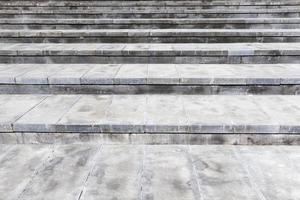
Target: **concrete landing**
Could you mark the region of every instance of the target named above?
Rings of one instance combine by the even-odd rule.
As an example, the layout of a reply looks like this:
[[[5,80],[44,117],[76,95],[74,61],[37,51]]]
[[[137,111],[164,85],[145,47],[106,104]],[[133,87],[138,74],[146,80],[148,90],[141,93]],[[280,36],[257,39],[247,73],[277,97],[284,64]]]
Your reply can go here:
[[[136,146],[110,145],[79,145],[0,145],[0,161],[1,165],[0,176],[0,199],[11,200],[49,200],[58,199],[69,200],[116,199],[129,200],[135,199],[196,200],[202,199],[209,200],[252,200],[265,199],[280,200],[285,199],[298,200],[300,195],[300,175],[299,171],[300,163],[300,148],[284,146],[204,146],[150,146],[140,145]]]

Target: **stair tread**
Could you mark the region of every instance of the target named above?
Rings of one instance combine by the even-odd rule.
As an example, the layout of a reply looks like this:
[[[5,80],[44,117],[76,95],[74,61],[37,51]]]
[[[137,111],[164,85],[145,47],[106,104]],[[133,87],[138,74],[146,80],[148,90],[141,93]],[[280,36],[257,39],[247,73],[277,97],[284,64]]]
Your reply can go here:
[[[0,84],[57,84],[66,85],[68,84],[83,85],[87,84],[92,85],[125,85],[130,84],[134,85],[153,84],[199,85],[277,85],[300,84],[300,64],[247,64],[226,64],[171,64],[0,64]]]
[[[260,96],[247,96],[239,95],[235,96],[225,95],[220,96],[210,95],[207,96],[203,95],[0,95],[0,130],[8,132],[14,131],[19,132],[123,132],[152,133],[156,132],[161,133],[167,132],[198,133],[290,133],[299,132],[300,122],[300,105],[299,107],[300,96],[282,96],[278,95]]]
[[[36,18],[32,19],[28,18],[20,19],[0,18],[0,23],[21,23],[19,24],[26,23],[40,23],[63,24],[87,24],[108,23],[106,24],[115,23],[173,23],[178,23],[176,22],[185,23],[300,23],[300,18],[265,18],[260,18],[193,18],[182,18],[184,19],[176,18],[157,18],[153,19],[141,18],[136,19],[116,18],[109,18],[101,19],[93,18],[95,19],[83,18],[74,19],[70,18],[52,19],[46,19]]]
[[[216,56],[218,55],[223,56],[239,56],[278,55],[300,55],[300,43],[207,43],[209,44],[201,43],[193,43],[189,44],[183,43],[163,43],[159,44],[149,43],[113,43],[109,44],[105,43],[69,43],[65,44],[45,43],[35,43],[31,44],[25,43],[0,43],[0,56],[10,55],[11,56],[16,55],[20,56],[27,55],[35,56],[39,55],[48,56],[82,55],[115,56],[128,56],[132,55],[139,56],[152,56],[156,55],[163,56],[198,56],[202,55],[209,56],[207,55]]]
[[[11,9],[8,8],[4,10],[0,10],[0,14],[97,14],[101,11],[102,14],[107,13],[127,13],[131,14],[144,13],[148,14],[155,13],[163,13],[168,14],[175,13],[182,13],[187,14],[191,13],[200,14],[241,14],[262,13],[266,14],[279,13],[300,13],[300,6],[294,6],[291,8],[285,8],[253,9],[205,9],[193,7],[191,9],[177,8],[179,9],[173,8],[162,7],[155,9],[146,9],[148,8],[142,9],[138,8],[134,9],[134,8],[130,9],[121,7],[117,9],[108,9],[104,7],[102,8],[95,8],[93,7],[89,9],[76,10],[70,9],[61,10],[61,9],[48,10],[41,8],[36,8],[27,10]]]
[[[173,1],[155,1],[151,0],[145,1],[117,1],[43,1],[37,1],[33,2],[29,1],[0,1],[2,6],[67,6],[65,5],[72,6],[101,6],[108,5],[106,6],[112,5],[117,6],[132,5],[130,6],[139,5],[161,5],[159,6],[166,5],[192,5],[215,6],[228,6],[232,5],[243,6],[257,6],[255,5],[264,6],[289,5],[299,4],[300,0],[272,1],[263,1],[259,2],[253,1],[239,1],[241,0],[233,1],[234,0],[228,1],[199,1],[192,0],[186,1],[179,0]]]
[[[28,30],[16,29],[12,30],[2,29],[0,31],[0,37],[63,37],[98,36],[282,36],[288,37],[291,36],[300,36],[300,29],[98,29],[80,30],[76,29],[70,30],[71,29],[50,30]]]

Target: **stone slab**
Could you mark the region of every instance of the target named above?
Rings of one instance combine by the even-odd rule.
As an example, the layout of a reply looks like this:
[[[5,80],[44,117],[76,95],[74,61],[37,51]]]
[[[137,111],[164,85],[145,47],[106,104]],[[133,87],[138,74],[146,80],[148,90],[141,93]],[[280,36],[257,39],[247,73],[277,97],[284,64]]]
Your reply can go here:
[[[0,132],[9,132],[13,131],[13,129],[12,124],[21,117],[25,114],[31,109],[32,109],[45,99],[48,96],[42,95],[30,95],[26,96],[20,95],[0,95]]]
[[[300,55],[300,43],[228,43],[216,44],[210,43],[206,44],[196,43],[191,44],[181,43],[165,43],[161,44],[141,43],[136,44],[134,43],[114,43],[110,44],[92,43],[91,44],[85,43],[76,43],[72,44],[68,43],[63,44],[47,43],[35,43],[31,44],[21,43],[9,43],[1,44],[0,45],[5,47],[0,48],[0,55],[3,56],[12,55],[25,56],[65,56],[69,55],[84,56],[127,56],[143,56],[147,57],[152,56],[227,56],[277,56],[281,55],[284,56],[295,56]]]
[[[0,84],[51,85],[147,85],[238,85],[294,85],[300,83],[300,65],[298,64],[215,64],[124,64],[122,65],[112,64],[24,64],[2,64],[0,67]]]
[[[254,96],[234,95],[144,95],[50,95],[46,98],[39,95],[1,95],[3,102],[0,106],[0,110],[3,110],[2,119],[4,126],[10,128],[6,131],[23,132],[82,132],[113,133],[190,133],[211,133],[264,134],[268,133],[277,134],[293,134],[299,133],[299,124],[300,108],[297,102],[300,100],[299,96],[264,95]],[[28,106],[16,107],[12,105],[19,105],[24,102]],[[26,100],[32,103],[30,105]]]
[[[1,175],[0,186],[0,199],[13,200],[18,199],[28,184],[30,184],[34,176],[36,176],[38,171],[52,154],[54,149],[49,145],[40,146],[36,145],[19,145],[15,146],[3,145],[1,148],[6,147],[10,147],[10,149],[5,153],[1,150],[0,160],[1,164],[0,175]]]
[[[55,146],[53,153],[43,165],[40,169],[37,170],[38,175],[35,175],[32,179],[29,184],[28,183],[19,197],[21,199],[58,199],[62,198],[67,200],[80,199],[82,192],[85,188],[85,181],[89,178],[91,171],[95,165],[94,159],[98,156],[99,151],[99,147],[96,145],[76,145],[72,146],[72,145],[65,146]]]
[[[9,37],[20,38],[32,38],[36,37],[43,38],[63,38],[67,37],[71,38],[78,37],[124,37],[173,37],[215,37],[300,37],[300,29],[107,29],[75,30],[50,30],[44,29],[42,30],[0,30],[0,37],[11,38]]]

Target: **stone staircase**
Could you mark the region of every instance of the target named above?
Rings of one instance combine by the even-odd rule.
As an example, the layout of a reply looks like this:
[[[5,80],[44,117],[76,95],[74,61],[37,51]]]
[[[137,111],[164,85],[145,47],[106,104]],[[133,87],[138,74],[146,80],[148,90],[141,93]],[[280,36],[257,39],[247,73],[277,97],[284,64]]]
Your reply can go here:
[[[300,0],[229,0],[184,0],[155,1],[149,0],[115,0],[111,1],[81,0],[14,0],[8,1],[0,0],[0,143],[44,143],[90,141],[96,141],[106,143],[189,144],[300,144],[300,46]]]

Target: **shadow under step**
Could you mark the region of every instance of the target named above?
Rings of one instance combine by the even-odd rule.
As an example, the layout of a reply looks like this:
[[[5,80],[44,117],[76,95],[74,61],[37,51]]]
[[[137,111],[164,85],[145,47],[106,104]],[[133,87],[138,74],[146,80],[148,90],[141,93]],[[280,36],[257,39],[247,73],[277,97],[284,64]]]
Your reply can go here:
[[[131,43],[208,43],[220,43],[253,42],[300,42],[300,29],[253,29],[249,30],[239,29],[229,29],[225,30],[221,29],[145,29],[102,29],[100,30],[0,30],[0,42],[8,42],[6,43],[14,42],[37,43],[83,43],[87,42],[94,43],[118,43],[122,42]]]
[[[284,29],[291,29],[300,28],[300,18],[227,18],[213,18],[205,19],[201,18],[195,19],[162,18],[156,19],[99,19],[92,19],[44,19],[40,18],[34,19],[25,18],[5,19],[0,19],[0,27],[3,29],[64,29],[82,29],[86,30],[89,29],[126,29],[130,28],[132,29],[141,28],[139,29],[154,28],[162,29],[169,28],[178,28],[185,29],[183,28],[194,29],[194,28],[209,29],[275,29],[279,28]]]
[[[270,7],[293,6],[300,5],[300,0],[284,0],[286,1],[281,0],[255,1],[238,0],[222,1],[219,0],[215,1],[210,1],[188,0],[183,1],[181,0],[169,0],[163,1],[147,0],[141,1],[143,0],[130,0],[132,1],[115,0],[109,1],[105,0],[99,1],[91,0],[87,1],[71,0],[64,1],[60,0],[61,1],[46,0],[42,1],[22,0],[24,1],[16,0],[4,1],[0,1],[0,5],[4,7],[65,7],[102,7],[109,6],[113,7],[117,7],[148,6],[158,6],[162,7],[167,6],[202,6],[205,8],[234,6],[232,7]]]
[[[299,17],[300,11],[299,7],[294,6],[291,8],[267,9],[196,9],[198,8],[190,9],[183,9],[181,8],[177,9],[173,8],[169,9],[165,8],[160,8],[151,10],[147,9],[137,9],[119,8],[111,10],[104,8],[91,8],[88,10],[68,10],[70,9],[61,10],[57,9],[53,10],[48,10],[35,8],[28,10],[20,10],[10,9],[0,10],[0,18],[16,18],[20,17],[25,18],[240,18],[271,17]]]

